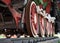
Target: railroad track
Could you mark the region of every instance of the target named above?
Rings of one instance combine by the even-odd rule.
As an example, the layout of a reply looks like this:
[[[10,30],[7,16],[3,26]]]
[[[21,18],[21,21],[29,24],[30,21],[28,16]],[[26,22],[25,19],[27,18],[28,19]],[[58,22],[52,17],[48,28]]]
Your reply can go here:
[[[42,37],[36,38],[31,37],[27,38],[18,38],[14,39],[16,38],[12,39],[13,38],[9,39],[0,39],[0,43],[58,43],[60,39],[57,37],[52,37],[40,38]],[[3,41],[2,42],[2,40],[3,40]]]

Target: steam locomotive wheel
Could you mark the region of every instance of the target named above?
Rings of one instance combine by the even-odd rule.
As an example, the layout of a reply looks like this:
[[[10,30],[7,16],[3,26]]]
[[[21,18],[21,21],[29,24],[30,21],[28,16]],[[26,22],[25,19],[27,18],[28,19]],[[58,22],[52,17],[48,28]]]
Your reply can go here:
[[[26,22],[27,30],[30,36],[38,37],[39,32],[38,29],[39,31],[38,22],[38,14],[36,12],[36,6],[35,2],[30,3],[32,2],[28,3],[28,8],[26,9],[31,8],[27,11],[26,12]]]
[[[39,18],[40,26],[40,31],[41,37],[45,37],[45,21],[43,16],[42,18],[41,14]]]
[[[54,28],[53,23],[46,21],[46,27],[47,33],[47,37],[52,36],[54,33]]]
[[[53,36],[55,34],[54,29],[54,25],[51,21],[50,25],[51,29],[50,30],[50,36]]]

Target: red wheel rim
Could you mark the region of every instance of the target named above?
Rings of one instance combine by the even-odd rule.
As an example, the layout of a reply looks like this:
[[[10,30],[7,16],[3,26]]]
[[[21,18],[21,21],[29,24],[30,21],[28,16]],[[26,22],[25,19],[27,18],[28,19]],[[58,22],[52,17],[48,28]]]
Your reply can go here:
[[[40,24],[40,32],[42,33],[40,33],[43,38],[45,35],[45,22],[44,24],[45,20],[44,22],[44,16],[43,18],[40,14],[39,20]]]
[[[31,31],[33,36],[36,35],[38,35],[38,29],[39,31],[38,22],[38,16],[36,10],[36,4],[33,2],[32,1],[30,8],[30,21]]]

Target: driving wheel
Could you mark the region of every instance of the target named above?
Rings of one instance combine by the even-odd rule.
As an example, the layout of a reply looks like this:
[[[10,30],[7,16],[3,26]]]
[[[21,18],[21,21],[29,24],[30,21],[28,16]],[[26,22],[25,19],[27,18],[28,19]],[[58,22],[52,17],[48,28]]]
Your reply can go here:
[[[38,37],[39,36],[38,33],[39,35],[39,30],[38,19],[38,15],[36,11],[36,5],[34,1],[30,1],[29,3],[28,1],[28,4],[26,8],[26,17],[25,15],[26,19],[26,23],[28,34],[31,36]]]

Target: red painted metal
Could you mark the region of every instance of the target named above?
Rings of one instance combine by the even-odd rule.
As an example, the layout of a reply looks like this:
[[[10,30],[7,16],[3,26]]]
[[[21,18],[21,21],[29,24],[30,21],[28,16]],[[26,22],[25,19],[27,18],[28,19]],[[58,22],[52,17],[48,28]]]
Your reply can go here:
[[[45,11],[46,9],[46,13],[50,14],[51,6],[51,2],[48,2],[48,6],[47,4]]]
[[[51,30],[51,26],[49,21],[47,20],[46,19],[46,24],[47,36],[49,36],[51,31],[50,28]]]
[[[39,22],[40,20],[40,26],[41,36],[44,37],[45,35],[45,28],[44,21],[44,17],[40,15]]]
[[[36,6],[35,3],[32,3],[30,7],[31,7],[30,11],[31,9],[30,14],[30,22],[31,20],[30,24],[31,28],[32,26],[31,31],[33,35],[38,35],[38,28],[39,30],[38,25],[38,18],[36,10]]]
[[[12,7],[8,6],[8,7],[14,18],[16,22],[16,26],[18,27],[18,23],[19,23],[21,17],[21,13],[19,13]]]
[[[17,28],[18,26],[18,22],[19,22],[21,17],[21,13],[19,13],[12,7],[11,6],[11,0],[2,0],[2,2],[4,2],[7,6],[12,14],[15,20],[16,24]]]
[[[0,0],[3,2],[7,5],[11,4],[11,0]]]

